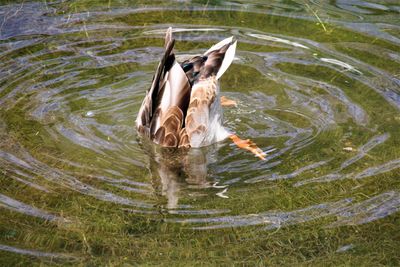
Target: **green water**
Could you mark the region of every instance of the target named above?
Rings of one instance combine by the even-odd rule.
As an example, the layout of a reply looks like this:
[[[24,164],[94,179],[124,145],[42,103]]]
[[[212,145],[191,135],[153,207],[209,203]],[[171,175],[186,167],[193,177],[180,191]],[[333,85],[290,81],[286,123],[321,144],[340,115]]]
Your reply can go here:
[[[160,265],[165,266],[219,265],[226,266],[396,266],[400,265],[400,83],[400,4],[394,0],[310,1],[115,1],[82,0],[78,1],[0,1],[0,266],[58,265],[111,266]],[[213,44],[232,35],[238,39],[237,57],[221,80],[222,94],[238,102],[237,108],[224,108],[226,128],[244,138],[250,138],[269,154],[265,162],[225,141],[206,148],[183,151],[161,149],[140,138],[134,128],[134,120],[162,53],[163,37],[168,26],[175,28],[177,58],[203,53]]]

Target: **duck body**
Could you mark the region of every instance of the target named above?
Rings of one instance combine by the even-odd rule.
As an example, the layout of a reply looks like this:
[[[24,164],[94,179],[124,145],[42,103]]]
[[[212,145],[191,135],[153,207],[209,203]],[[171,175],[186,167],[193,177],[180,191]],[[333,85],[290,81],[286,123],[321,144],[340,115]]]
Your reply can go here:
[[[220,42],[213,46],[202,55],[193,57],[180,63],[176,61],[173,49],[175,41],[172,37],[172,29],[168,28],[165,39],[165,52],[158,66],[150,88],[146,94],[136,120],[136,126],[139,132],[161,146],[168,147],[200,147],[209,145],[227,138],[230,134],[222,125],[223,116],[219,92],[219,79],[232,63],[235,53],[237,42],[231,37]]]

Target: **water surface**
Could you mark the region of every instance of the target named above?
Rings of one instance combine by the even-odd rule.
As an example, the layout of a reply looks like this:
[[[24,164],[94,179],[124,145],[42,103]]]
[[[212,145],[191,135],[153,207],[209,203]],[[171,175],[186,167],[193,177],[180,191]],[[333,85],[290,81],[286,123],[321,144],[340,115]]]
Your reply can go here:
[[[397,1],[256,1],[77,1],[1,1],[0,16],[0,261],[7,265],[44,264],[110,266],[146,264],[151,265],[244,265],[395,265],[399,265],[400,153],[400,6]],[[182,58],[203,52],[214,43],[233,35],[238,39],[237,57],[221,80],[222,94],[238,102],[237,108],[224,108],[226,128],[244,138],[250,138],[269,154],[265,162],[225,141],[206,148],[183,151],[162,149],[140,138],[134,128],[134,120],[162,53],[165,30],[170,26],[174,27],[177,57]]]

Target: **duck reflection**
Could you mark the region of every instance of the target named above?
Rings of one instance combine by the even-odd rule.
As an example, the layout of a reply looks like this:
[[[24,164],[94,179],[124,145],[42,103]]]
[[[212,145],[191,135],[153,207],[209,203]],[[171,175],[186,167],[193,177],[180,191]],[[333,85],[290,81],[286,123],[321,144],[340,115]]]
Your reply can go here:
[[[143,143],[143,148],[149,156],[149,169],[151,173],[153,186],[157,192],[167,199],[167,209],[174,209],[178,208],[178,201],[182,190],[186,188],[205,188],[213,186],[213,182],[207,179],[208,175],[208,165],[214,161],[215,147],[183,149],[169,148],[164,148],[149,142]]]

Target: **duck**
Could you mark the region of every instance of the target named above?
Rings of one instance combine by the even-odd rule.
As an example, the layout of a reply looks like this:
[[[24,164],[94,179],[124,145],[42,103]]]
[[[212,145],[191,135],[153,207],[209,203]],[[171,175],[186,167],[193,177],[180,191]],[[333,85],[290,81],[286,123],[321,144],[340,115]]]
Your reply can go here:
[[[235,101],[220,96],[220,79],[232,63],[235,57],[237,42],[233,36],[225,39],[214,45],[201,55],[194,56],[181,62],[177,61],[174,51],[175,40],[172,34],[173,30],[170,26],[166,32],[164,46],[165,50],[156,70],[150,87],[147,91],[136,118],[136,127],[139,133],[162,147],[177,148],[198,148],[210,145],[229,138],[239,147],[250,151],[260,158],[265,160],[265,153],[253,142],[248,139],[243,140],[223,127],[223,117],[222,104],[231,105],[236,105]]]

